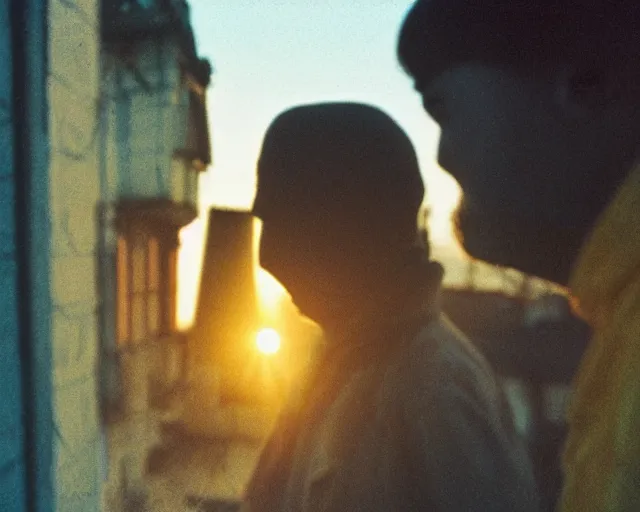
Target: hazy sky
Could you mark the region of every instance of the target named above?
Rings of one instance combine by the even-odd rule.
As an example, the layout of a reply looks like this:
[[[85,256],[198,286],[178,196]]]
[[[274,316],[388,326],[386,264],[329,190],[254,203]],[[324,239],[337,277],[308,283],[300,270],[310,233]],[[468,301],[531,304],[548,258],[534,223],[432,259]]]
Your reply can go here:
[[[193,25],[200,54],[210,59],[216,71],[208,98],[214,160],[214,165],[201,182],[200,190],[203,207],[212,204],[244,208],[250,208],[255,192],[255,165],[263,135],[270,121],[284,109],[299,103],[329,100],[350,100],[372,103],[389,113],[407,132],[417,149],[427,187],[427,194],[432,210],[432,241],[448,245],[451,239],[447,218],[457,199],[457,187],[451,178],[440,171],[436,163],[437,127],[425,114],[409,79],[400,68],[395,55],[397,34],[402,18],[413,1],[407,0],[325,0],[319,2],[299,0],[190,0]],[[192,293],[196,280],[186,269],[198,258],[204,225],[201,219],[184,231],[182,238],[181,276],[184,294]]]
[[[352,100],[372,103],[386,111],[404,127],[418,149],[426,181],[437,213],[450,210],[457,197],[452,180],[438,171],[434,161],[438,129],[427,117],[420,105],[419,97],[412,90],[410,81],[397,64],[395,53],[397,32],[404,14],[412,2],[408,0],[326,0],[316,3],[305,0],[191,0],[193,24],[200,53],[211,60],[216,71],[209,95],[214,157],[214,166],[202,190],[204,202],[249,208],[253,199],[255,183],[255,164],[263,134],[271,120],[281,111],[298,103],[328,100]]]

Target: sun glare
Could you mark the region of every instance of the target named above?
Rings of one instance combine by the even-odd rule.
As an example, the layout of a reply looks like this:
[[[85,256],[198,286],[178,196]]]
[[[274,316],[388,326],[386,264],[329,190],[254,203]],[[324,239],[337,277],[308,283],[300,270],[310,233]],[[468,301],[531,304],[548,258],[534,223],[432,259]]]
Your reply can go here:
[[[279,306],[282,300],[286,295],[286,291],[282,286],[271,274],[260,268],[258,268],[256,276],[257,286],[257,292],[260,299],[260,303],[269,310],[274,310]]]
[[[257,347],[260,352],[266,355],[273,355],[279,351],[281,344],[281,339],[279,333],[275,329],[269,328],[263,328],[257,333],[256,340]]]
[[[254,226],[254,251],[256,264],[255,271],[257,294],[259,298],[261,307],[265,313],[269,312],[274,313],[280,305],[282,301],[287,295],[285,288],[281,285],[279,281],[266,271],[259,266],[259,242],[261,234],[262,223],[256,219]]]
[[[180,244],[178,252],[177,320],[178,328],[186,330],[192,326],[195,316],[195,312],[200,280],[206,234],[206,222],[201,219],[197,219],[180,231]]]

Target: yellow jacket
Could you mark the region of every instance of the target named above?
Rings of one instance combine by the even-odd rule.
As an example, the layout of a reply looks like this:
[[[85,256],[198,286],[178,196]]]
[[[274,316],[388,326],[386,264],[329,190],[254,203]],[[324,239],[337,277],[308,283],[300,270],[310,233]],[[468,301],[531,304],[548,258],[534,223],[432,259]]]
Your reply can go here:
[[[584,356],[574,384],[574,394],[569,413],[569,435],[564,455],[565,483],[561,504],[562,512],[640,512],[640,165],[633,170],[601,217],[579,257],[571,283],[571,288],[578,308],[593,328],[594,336]]]

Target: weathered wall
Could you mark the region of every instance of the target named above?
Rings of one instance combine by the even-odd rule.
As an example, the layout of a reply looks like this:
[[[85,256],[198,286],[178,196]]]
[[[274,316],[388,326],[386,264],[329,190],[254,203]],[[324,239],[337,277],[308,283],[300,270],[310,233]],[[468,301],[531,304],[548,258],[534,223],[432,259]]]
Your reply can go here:
[[[98,339],[97,332],[96,246],[97,242],[96,210],[99,198],[98,143],[100,111],[99,88],[99,4],[97,0],[51,0],[49,4],[49,54],[50,150],[51,276],[55,421],[60,437],[56,444],[55,482],[57,499],[57,510],[81,512],[99,510],[101,480],[100,469],[101,438],[98,417],[97,370]]]

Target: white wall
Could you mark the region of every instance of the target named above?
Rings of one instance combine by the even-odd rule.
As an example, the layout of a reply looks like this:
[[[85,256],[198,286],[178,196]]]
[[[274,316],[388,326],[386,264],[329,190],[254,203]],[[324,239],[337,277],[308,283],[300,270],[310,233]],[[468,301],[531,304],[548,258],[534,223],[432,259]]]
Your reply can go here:
[[[55,483],[57,499],[56,510],[66,511],[98,511],[101,485],[100,468],[101,437],[98,416],[97,372],[98,339],[96,314],[98,305],[96,270],[97,221],[96,216],[99,194],[98,150],[100,105],[99,96],[99,0],[51,0],[49,4],[49,46],[50,156],[51,276],[55,421],[61,438],[56,443]]]

